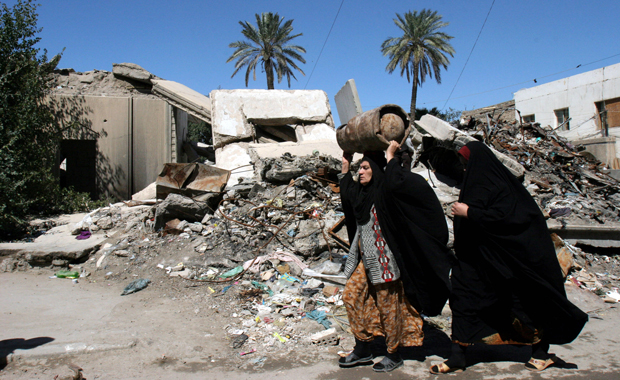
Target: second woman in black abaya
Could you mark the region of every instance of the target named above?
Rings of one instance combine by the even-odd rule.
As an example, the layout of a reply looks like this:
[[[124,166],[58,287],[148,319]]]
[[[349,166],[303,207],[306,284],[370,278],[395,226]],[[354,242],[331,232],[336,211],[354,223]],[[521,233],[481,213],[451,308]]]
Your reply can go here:
[[[469,142],[459,153],[465,164],[465,176],[458,202],[453,205],[456,263],[452,270],[452,291],[450,305],[453,315],[452,331],[453,353],[448,361],[431,367],[433,373],[452,372],[466,367],[464,348],[474,343],[497,344],[533,344],[533,356],[525,367],[533,371],[544,370],[556,360],[548,352],[549,344],[567,344],[576,338],[587,321],[588,316],[571,303],[566,296],[563,277],[543,215],[533,198],[521,184],[482,142]]]

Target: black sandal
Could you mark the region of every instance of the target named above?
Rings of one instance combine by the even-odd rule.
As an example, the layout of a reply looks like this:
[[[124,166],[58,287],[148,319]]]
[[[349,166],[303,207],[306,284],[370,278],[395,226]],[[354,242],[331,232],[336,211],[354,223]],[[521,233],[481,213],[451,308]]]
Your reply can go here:
[[[390,372],[395,369],[403,365],[404,363],[401,357],[397,362],[393,360],[387,356],[385,356],[381,361],[373,365],[373,370],[376,372]]]
[[[369,356],[361,357],[357,356],[354,352],[351,352],[350,354],[345,357],[343,357],[339,358],[338,362],[341,368],[342,367],[350,367],[363,364],[368,364],[372,363],[373,358],[371,353]]]

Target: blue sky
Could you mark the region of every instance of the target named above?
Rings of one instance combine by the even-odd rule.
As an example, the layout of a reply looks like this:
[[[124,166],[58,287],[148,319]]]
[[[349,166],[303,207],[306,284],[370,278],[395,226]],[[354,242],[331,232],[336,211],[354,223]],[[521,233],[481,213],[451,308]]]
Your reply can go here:
[[[348,79],[355,78],[363,111],[394,102],[409,111],[411,84],[397,72],[389,74],[384,70],[389,60],[380,53],[380,44],[389,37],[397,37],[400,31],[393,23],[396,14],[426,8],[437,11],[449,24],[444,31],[454,37],[451,42],[456,52],[447,70],[442,72],[442,84],[428,78],[418,92],[418,107],[465,110],[482,107],[512,99],[514,91],[536,85],[534,79],[540,84],[620,62],[620,0],[573,1],[545,0],[396,1],[342,0],[287,1],[245,0],[212,1],[116,0],[40,0],[39,25],[42,29],[40,47],[47,49],[50,56],[66,48],[59,66],[84,72],[95,69],[112,71],[112,63],[135,62],[159,77],[182,83],[204,94],[218,88],[227,89],[246,88],[244,82],[245,70],[231,78],[235,65],[225,62],[232,53],[229,43],[243,39],[239,20],[255,22],[255,13],[276,12],[286,19],[293,19],[294,32],[304,34],[293,41],[307,50],[302,68],[306,74],[296,73],[297,81],[292,80],[290,89],[321,89],[329,96],[335,123],[339,123],[334,96]],[[250,80],[248,88],[263,89],[267,87],[264,73],[257,71],[257,81]],[[288,89],[285,77],[275,89]]]

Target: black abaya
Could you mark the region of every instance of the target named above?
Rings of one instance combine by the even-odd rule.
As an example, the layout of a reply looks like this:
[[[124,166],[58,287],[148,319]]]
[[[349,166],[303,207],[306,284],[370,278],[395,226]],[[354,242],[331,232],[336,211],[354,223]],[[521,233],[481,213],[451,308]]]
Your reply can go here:
[[[494,335],[496,343],[533,343],[535,334],[549,344],[564,344],[573,341],[578,335],[588,319],[587,315],[569,301],[566,296],[563,277],[543,215],[535,201],[523,186],[482,142],[471,142],[466,145],[470,152],[459,202],[469,205],[467,218],[456,217],[454,225],[455,235],[455,250],[458,261],[453,268],[450,304],[453,314],[452,332],[454,341],[465,344],[479,342],[494,343],[485,339]]]
[[[381,229],[398,265],[405,293],[412,306],[419,312],[430,316],[439,314],[446,302],[450,292],[449,272],[454,259],[447,247],[448,231],[443,210],[434,192],[425,179],[403,167],[398,158],[392,159],[384,169],[376,162],[381,160],[365,154],[363,160],[369,162],[373,173],[371,181],[366,187],[354,181],[349,172],[341,180],[341,197],[350,241],[356,234],[356,220],[361,220],[368,215],[367,209],[374,203]]]

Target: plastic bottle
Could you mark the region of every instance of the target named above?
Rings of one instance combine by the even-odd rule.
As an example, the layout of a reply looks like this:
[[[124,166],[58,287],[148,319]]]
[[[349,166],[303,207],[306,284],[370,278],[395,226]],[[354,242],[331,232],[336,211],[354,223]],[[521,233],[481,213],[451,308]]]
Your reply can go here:
[[[56,273],[56,277],[59,278],[70,278],[74,279],[79,278],[79,272],[75,271],[63,270],[61,270]]]

